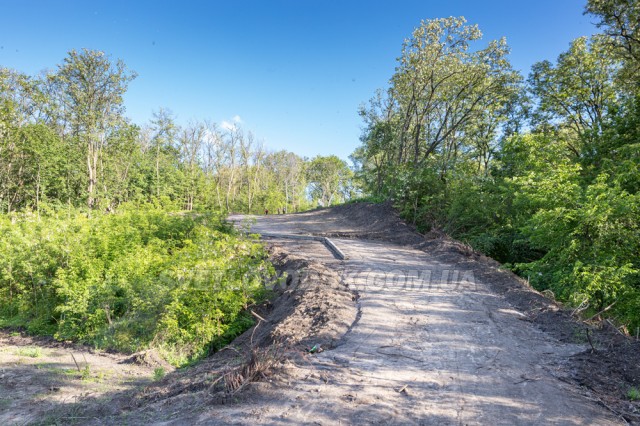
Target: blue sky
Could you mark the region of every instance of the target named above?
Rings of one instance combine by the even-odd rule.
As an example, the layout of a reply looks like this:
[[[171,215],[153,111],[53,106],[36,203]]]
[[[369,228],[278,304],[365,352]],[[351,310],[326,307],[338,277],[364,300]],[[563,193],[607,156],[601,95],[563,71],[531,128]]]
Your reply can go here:
[[[285,149],[307,156],[336,154],[346,160],[359,143],[361,121],[357,114],[358,106],[369,99],[377,88],[386,87],[400,53],[402,42],[423,19],[463,15],[471,23],[478,24],[485,35],[483,42],[505,36],[512,50],[511,59],[513,66],[526,74],[533,63],[545,59],[554,60],[574,38],[596,32],[592,17],[582,15],[585,0],[489,1],[454,0],[444,1],[328,1],[311,0],[218,2],[214,1],[118,1],[0,0],[0,65],[31,74],[56,67],[71,49],[87,48],[101,50],[123,61],[140,75],[131,84],[126,97],[127,115],[138,124],[146,123],[154,110],[164,107],[173,111],[181,124],[193,119],[211,119],[217,122],[239,120],[272,150]]]

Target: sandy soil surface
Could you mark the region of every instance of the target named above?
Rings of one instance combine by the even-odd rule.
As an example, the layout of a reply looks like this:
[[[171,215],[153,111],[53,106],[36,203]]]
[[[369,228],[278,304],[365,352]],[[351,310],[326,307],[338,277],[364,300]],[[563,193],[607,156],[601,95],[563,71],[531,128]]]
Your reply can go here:
[[[84,346],[63,343],[47,339],[34,338],[0,330],[0,425],[46,424],[60,424],[81,423],[85,419],[78,409],[90,407],[82,401],[92,401],[92,403],[108,404],[112,395],[125,393],[150,384],[153,380],[154,367],[147,365],[141,365],[131,362],[131,357],[94,351]]]
[[[612,328],[587,326],[498,266],[496,262],[441,234],[421,235],[401,221],[389,205],[355,204],[298,214],[231,218],[241,229],[272,235],[265,239],[280,278],[272,283],[275,297],[263,305],[250,307],[259,322],[228,347],[193,367],[169,373],[163,379],[87,396],[82,394],[82,379],[75,379],[76,392],[66,393],[75,403],[50,402],[31,414],[28,407],[36,397],[0,400],[0,425],[7,411],[29,421],[55,407],[55,418],[65,418],[64,424],[321,424],[538,424],[601,425],[639,422],[640,404],[625,398],[629,386],[640,386],[640,345]],[[341,261],[321,242],[299,238],[312,235],[329,237],[348,257]],[[111,369],[127,371],[129,365],[115,359]],[[0,339],[0,351],[15,354],[9,343]],[[33,361],[25,360],[29,374],[33,377]],[[28,385],[15,383],[15,389],[28,389]]]

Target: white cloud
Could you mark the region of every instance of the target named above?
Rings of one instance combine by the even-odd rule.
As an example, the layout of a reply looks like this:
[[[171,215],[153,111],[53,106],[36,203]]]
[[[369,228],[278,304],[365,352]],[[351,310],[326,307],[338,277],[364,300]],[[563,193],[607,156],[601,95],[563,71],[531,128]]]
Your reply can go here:
[[[227,121],[222,121],[220,125],[220,127],[224,129],[229,131],[234,129],[235,127],[235,123],[231,123]]]
[[[225,130],[230,131],[237,128],[238,126],[239,125],[243,123],[242,119],[239,115],[235,115],[230,121],[224,120],[220,123],[220,127]]]

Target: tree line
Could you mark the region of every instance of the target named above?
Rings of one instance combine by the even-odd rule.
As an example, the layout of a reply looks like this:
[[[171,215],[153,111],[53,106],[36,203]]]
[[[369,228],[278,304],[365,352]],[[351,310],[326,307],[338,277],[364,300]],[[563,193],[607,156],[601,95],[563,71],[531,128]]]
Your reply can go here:
[[[208,120],[179,125],[171,111],[162,108],[156,111],[149,123],[136,124],[126,117],[123,96],[136,76],[121,60],[113,60],[103,52],[85,49],[80,51],[72,50],[55,71],[36,76],[29,76],[14,70],[0,67],[0,211],[7,213],[24,210],[56,209],[62,206],[83,207],[93,210],[112,211],[123,203],[155,201],[186,210],[201,209],[255,213],[267,210],[274,212],[292,212],[343,201],[354,194],[350,170],[346,162],[334,156],[318,156],[309,160],[287,151],[270,152],[251,132],[245,131],[239,123],[223,126]]]
[[[123,96],[136,76],[122,61],[114,60],[101,51],[71,51],[55,70],[33,77],[14,70],[0,68],[0,279],[0,327],[20,328],[30,333],[89,343],[95,347],[130,352],[153,347],[176,366],[191,362],[228,343],[254,323],[246,308],[268,296],[264,286],[275,277],[263,246],[252,236],[243,235],[226,222],[228,212],[257,213],[285,213],[338,203],[353,196],[352,170],[337,156],[318,156],[308,160],[288,151],[269,151],[255,136],[240,125],[203,120],[180,124],[168,109],[158,109],[148,123],[136,124],[126,116]]]
[[[640,1],[589,0],[585,12],[597,18],[602,33],[577,39],[554,61],[536,62],[526,78],[513,69],[508,59],[509,48],[504,38],[481,45],[481,30],[460,17],[424,21],[403,44],[397,66],[388,87],[380,91],[360,110],[365,126],[360,145],[351,157],[358,164],[356,175],[367,194],[376,199],[392,199],[407,219],[425,231],[438,227],[504,263],[536,287],[592,315],[605,310],[634,333],[640,322],[640,71]]]
[[[202,120],[180,125],[170,110],[159,108],[148,123],[135,124],[126,116],[123,97],[136,74],[101,51],[72,51],[55,70],[34,77],[0,67],[0,305],[0,327],[20,328],[30,333],[89,343],[96,347],[128,352],[154,347],[176,366],[199,358],[226,344],[254,323],[246,308],[268,296],[264,286],[275,277],[263,246],[251,236],[241,235],[225,219],[228,213],[294,212],[341,202],[354,194],[351,169],[337,156],[318,156],[309,160],[287,151],[269,151],[255,136],[240,125]]]

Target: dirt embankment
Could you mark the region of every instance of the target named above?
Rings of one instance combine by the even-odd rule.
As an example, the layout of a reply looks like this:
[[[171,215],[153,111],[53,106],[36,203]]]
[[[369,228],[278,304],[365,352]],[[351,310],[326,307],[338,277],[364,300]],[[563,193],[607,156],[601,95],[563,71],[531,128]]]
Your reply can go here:
[[[447,264],[454,265],[458,268],[473,271],[476,277],[524,315],[523,319],[564,343],[588,344],[588,349],[570,357],[560,375],[561,379],[581,387],[600,403],[628,421],[640,423],[640,403],[629,398],[629,389],[640,389],[640,343],[631,336],[625,336],[607,321],[585,323],[568,309],[531,288],[526,281],[501,268],[498,262],[475,251],[468,245],[452,239],[442,232],[434,231],[426,235],[419,234],[414,228],[401,219],[391,204],[355,203],[293,215],[298,232],[334,238],[379,241],[414,247]],[[278,216],[268,219],[273,229],[291,232],[286,226],[290,219],[286,216]]]
[[[273,394],[279,386],[286,386],[283,373],[291,363],[303,363],[309,355],[334,348],[356,320],[357,312],[354,294],[342,282],[338,274],[319,263],[284,251],[276,244],[270,247],[271,259],[278,272],[278,279],[269,284],[273,289],[273,298],[268,302],[249,308],[256,318],[256,325],[236,339],[232,344],[208,358],[191,367],[176,371],[136,391],[113,395],[109,404],[91,404],[87,410],[75,406],[88,420],[82,424],[102,424],[141,423],[153,419],[169,420],[174,417],[179,424],[193,413],[197,413],[208,407],[250,400],[255,397]]]
[[[411,245],[434,256],[441,261],[472,269],[478,278],[498,294],[502,295],[511,305],[527,315],[526,319],[562,342],[571,343],[590,343],[588,349],[571,357],[563,378],[588,390],[603,404],[630,422],[640,423],[640,402],[629,398],[629,389],[640,389],[640,342],[632,336],[625,336],[608,321],[586,323],[574,315],[571,309],[566,308],[531,288],[526,281],[501,268],[499,263],[473,250],[470,246],[452,239],[443,233],[435,231],[423,236],[402,220],[389,203],[383,204],[362,203],[335,207],[331,213],[339,217],[338,221],[360,230],[355,235],[359,238],[381,240],[394,243]],[[335,236],[349,237],[349,233]]]

